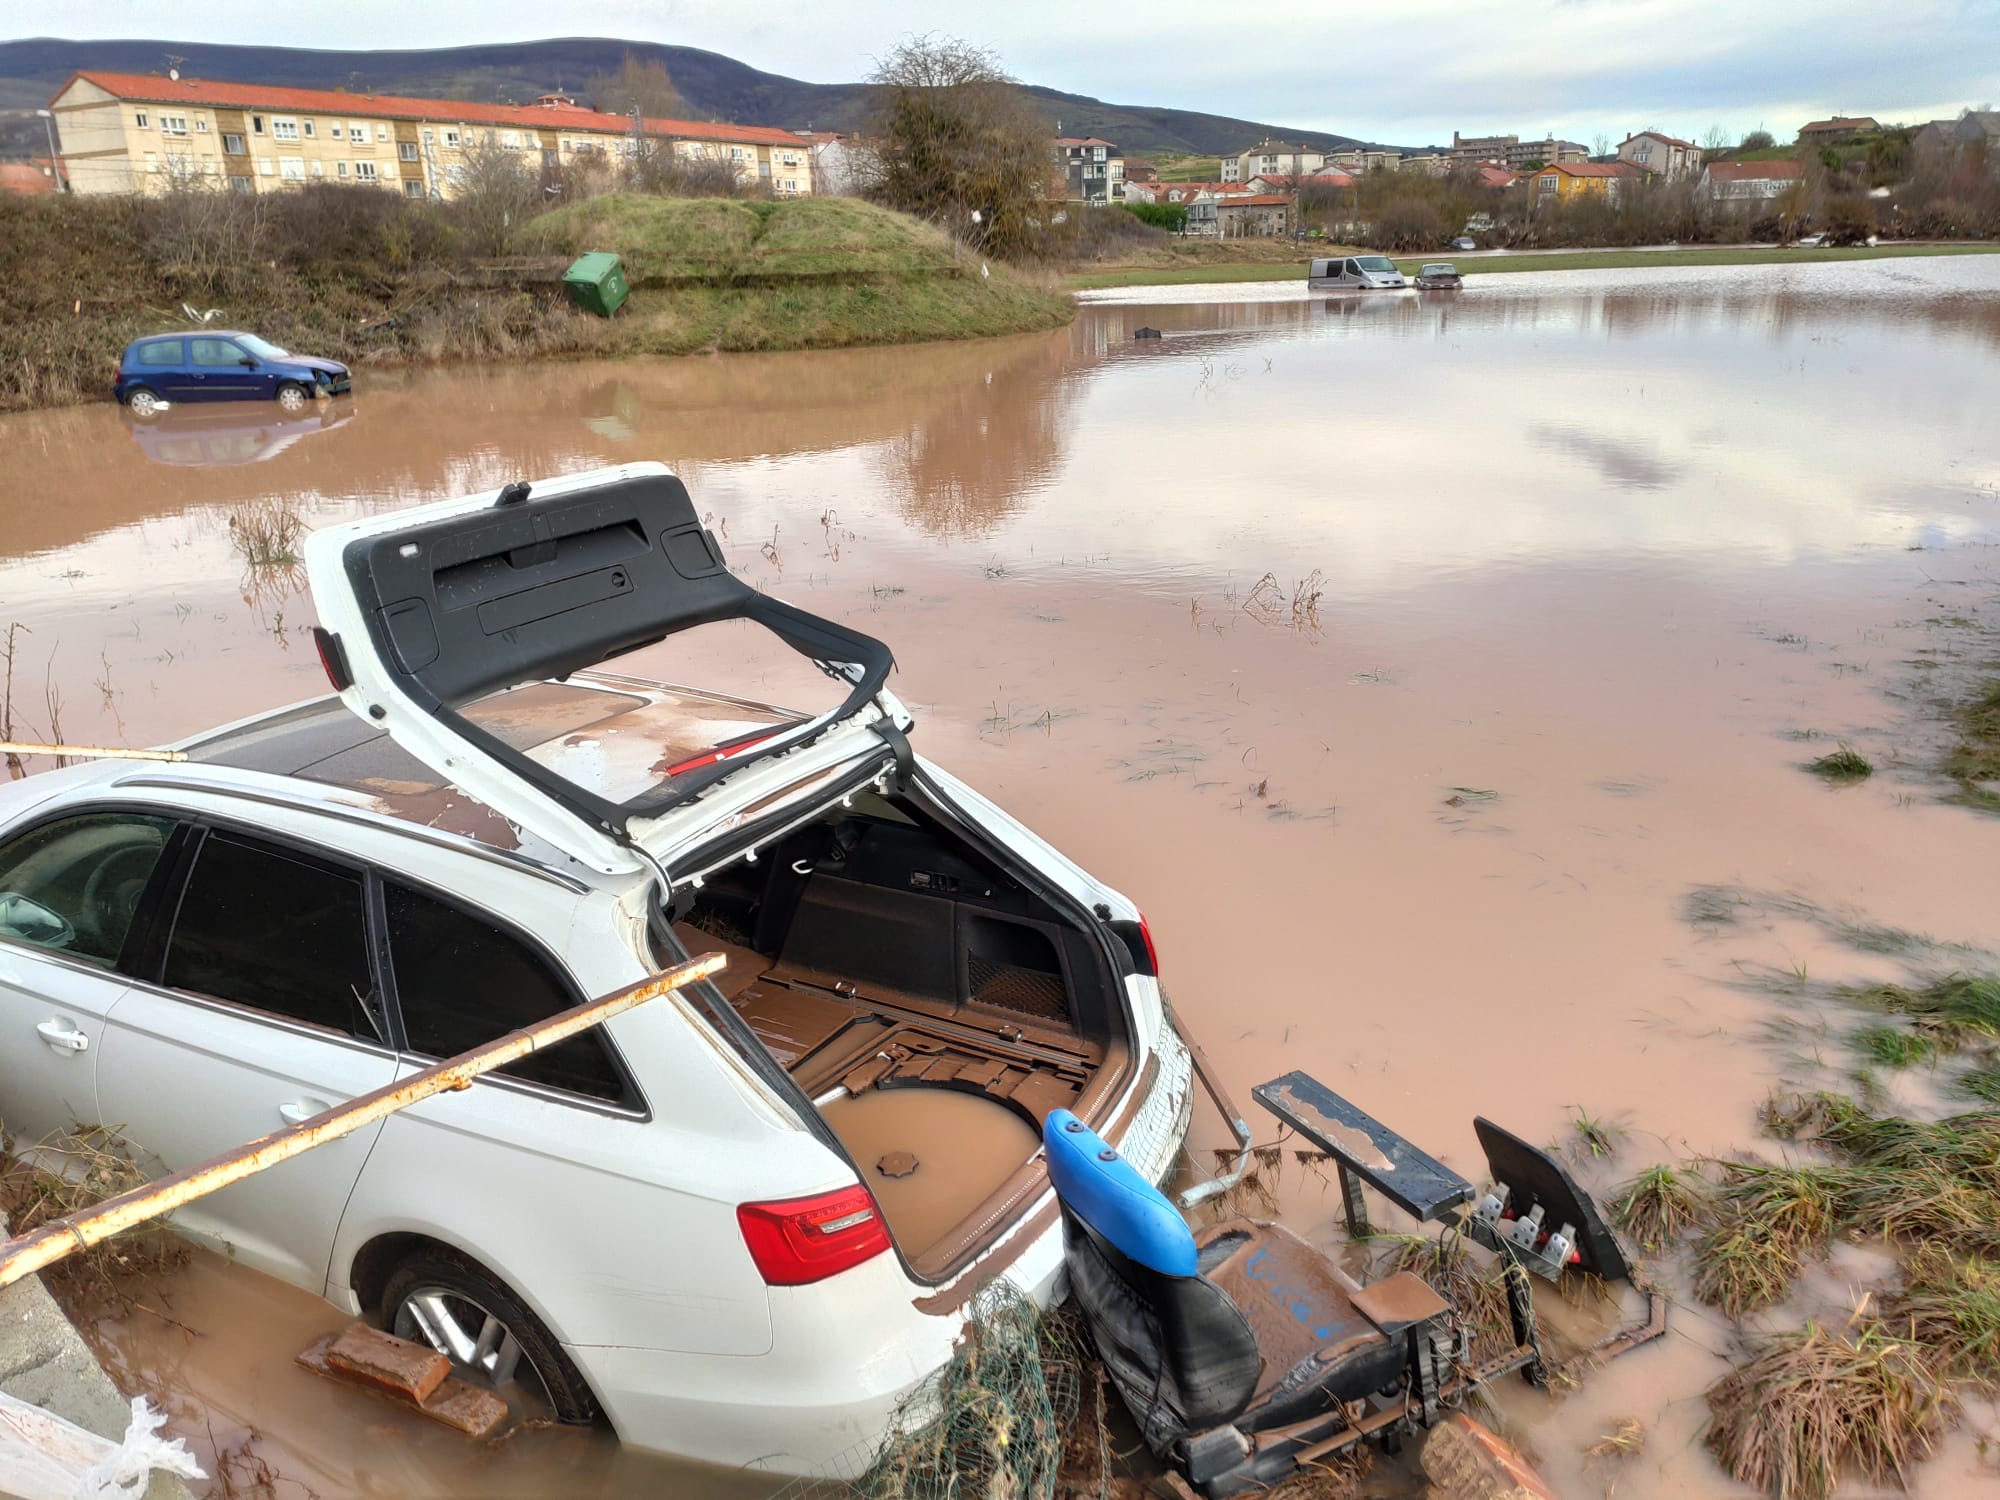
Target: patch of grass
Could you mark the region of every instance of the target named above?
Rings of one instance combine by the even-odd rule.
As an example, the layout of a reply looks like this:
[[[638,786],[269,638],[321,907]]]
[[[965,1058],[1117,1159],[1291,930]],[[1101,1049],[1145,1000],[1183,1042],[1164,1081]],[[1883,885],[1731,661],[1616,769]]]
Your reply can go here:
[[[233,544],[253,572],[287,569],[298,566],[303,557],[299,550],[305,531],[304,520],[288,501],[281,498],[266,498],[231,511],[227,522]]]
[[[1434,1236],[1419,1234],[1378,1234],[1369,1241],[1370,1247],[1382,1251],[1371,1276],[1376,1279],[1407,1270],[1426,1282],[1451,1303],[1471,1341],[1473,1360],[1483,1360],[1514,1348],[1502,1265],[1497,1261],[1483,1266],[1474,1260],[1463,1237],[1453,1232]]]
[[[1847,746],[1843,745],[1834,751],[1806,763],[1805,769],[1832,783],[1841,784],[1858,782],[1872,776],[1874,768],[1867,759]]]
[[[1574,1139],[1574,1150],[1579,1154],[1596,1160],[1614,1156],[1628,1133],[1624,1126],[1592,1115],[1581,1105],[1573,1105],[1574,1114],[1571,1123]]]
[[[1805,1256],[1823,1247],[1835,1226],[1843,1200],[1846,1176],[1836,1168],[1733,1161],[1725,1164],[1726,1178],[1719,1192],[1719,1220],[1696,1247],[1695,1293],[1733,1319],[1782,1301],[1803,1267]]]
[[[1885,1327],[1934,1353],[1945,1375],[1989,1388],[2000,1386],[2000,1260],[1977,1254],[1962,1257],[1934,1245],[1920,1250],[1909,1263],[1905,1287],[1885,1300],[1880,1313]]]
[[[1661,1164],[1646,1169],[1614,1192],[1610,1207],[1615,1220],[1645,1251],[1659,1251],[1684,1233],[1713,1216],[1716,1192],[1713,1183],[1693,1169]]]
[[[2000,976],[1953,972],[1912,987],[1891,982],[1837,989],[1834,997],[1867,1009],[1917,1018],[1939,1037],[1961,1044],[1971,1036],[2000,1038]]]
[[[1813,1325],[1775,1338],[1752,1361],[1719,1380],[1707,1393],[1711,1416],[1706,1442],[1732,1477],[1789,1500],[1826,1500],[1850,1467],[1878,1484],[1893,1480],[1906,1485],[1913,1465],[1930,1454],[1957,1411],[1957,1400],[1922,1348],[1872,1329],[1851,1338]]]
[[[2000,1107],[2000,1064],[1988,1064],[1970,1070],[1960,1076],[1955,1085],[1956,1090],[1963,1095]]]
[[[1936,1062],[1940,1045],[1936,1038],[1916,1030],[1884,1025],[1874,1025],[1862,1028],[1850,1035],[1849,1042],[1872,1062],[1882,1067],[1899,1068]]]

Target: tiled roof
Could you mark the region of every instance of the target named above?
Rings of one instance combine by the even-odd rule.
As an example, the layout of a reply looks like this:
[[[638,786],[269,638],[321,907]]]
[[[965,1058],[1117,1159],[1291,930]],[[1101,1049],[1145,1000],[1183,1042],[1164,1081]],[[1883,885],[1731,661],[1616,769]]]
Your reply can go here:
[[[0,163],[0,192],[27,195],[50,194],[56,192],[56,184],[53,178],[33,163]]]
[[[1799,162],[1791,160],[1771,160],[1754,162],[1713,162],[1707,165],[1707,174],[1715,181],[1746,181],[1795,179],[1803,176],[1803,168]]]
[[[1570,163],[1550,164],[1541,169],[1542,173],[1560,173],[1575,177],[1598,178],[1624,178],[1638,175],[1638,169],[1625,162],[1605,163]]]
[[[630,129],[629,118],[579,107],[534,105],[508,105],[285,87],[87,70],[74,75],[119,98],[137,102],[278,111],[362,118],[416,119],[538,129],[624,133]],[[679,138],[800,147],[800,137],[778,128],[650,118],[642,122],[647,134]]]
[[[1070,137],[1057,137],[1053,143],[1059,146],[1104,146],[1116,150],[1114,143],[1093,137],[1080,138]]]
[[[1649,138],[1660,141],[1668,145],[1690,150],[1699,149],[1694,142],[1668,136],[1659,131],[1642,131],[1628,137],[1628,141],[1642,138]]]

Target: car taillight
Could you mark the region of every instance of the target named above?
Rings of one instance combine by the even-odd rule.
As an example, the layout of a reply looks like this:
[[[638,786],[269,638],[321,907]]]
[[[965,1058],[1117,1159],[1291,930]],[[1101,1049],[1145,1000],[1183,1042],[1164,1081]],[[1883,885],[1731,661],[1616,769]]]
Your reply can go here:
[[[337,693],[344,691],[354,682],[338,637],[322,627],[314,626],[312,636],[321,665],[330,683]]]
[[[1139,915],[1139,930],[1153,976],[1159,976],[1160,970],[1157,952],[1145,915],[1142,911]]]
[[[890,1235],[869,1190],[858,1185],[807,1198],[739,1205],[737,1215],[743,1239],[763,1279],[770,1286],[798,1286],[818,1282],[862,1263],[891,1248]]]

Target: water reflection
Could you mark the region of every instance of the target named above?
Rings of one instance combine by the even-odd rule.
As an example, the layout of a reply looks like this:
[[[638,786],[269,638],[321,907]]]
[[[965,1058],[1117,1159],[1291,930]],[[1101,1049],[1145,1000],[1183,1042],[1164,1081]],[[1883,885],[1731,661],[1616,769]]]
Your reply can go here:
[[[273,402],[175,406],[144,420],[119,407],[120,420],[142,455],[153,463],[186,467],[224,467],[269,461],[307,437],[335,430],[353,419],[356,407],[350,398],[318,403],[297,414],[287,414]]]

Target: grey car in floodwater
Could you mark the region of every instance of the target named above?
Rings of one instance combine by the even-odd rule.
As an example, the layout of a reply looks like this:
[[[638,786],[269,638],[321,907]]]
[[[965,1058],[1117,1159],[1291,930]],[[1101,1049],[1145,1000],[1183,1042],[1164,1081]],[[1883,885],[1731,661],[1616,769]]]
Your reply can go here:
[[[1409,284],[1388,256],[1364,255],[1339,258],[1315,259],[1310,262],[1308,284],[1310,290],[1382,290],[1407,288]]]
[[[1435,262],[1422,265],[1414,281],[1415,287],[1425,290],[1457,290],[1463,288],[1463,279],[1454,263]]]

